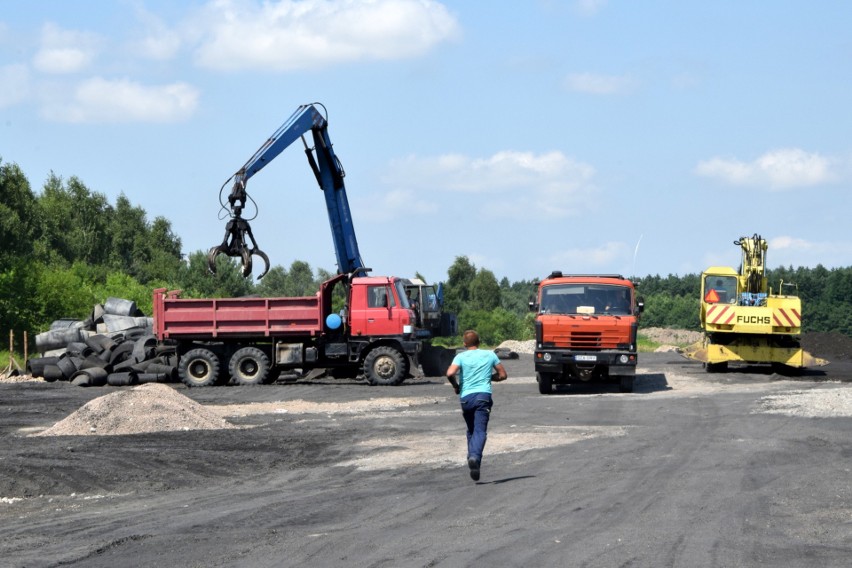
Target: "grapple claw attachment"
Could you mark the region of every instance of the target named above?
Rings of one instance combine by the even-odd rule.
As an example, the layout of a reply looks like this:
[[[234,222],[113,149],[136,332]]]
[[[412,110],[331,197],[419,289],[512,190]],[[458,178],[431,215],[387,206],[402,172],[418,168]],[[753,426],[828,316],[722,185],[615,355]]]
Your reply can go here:
[[[252,270],[252,255],[257,255],[265,261],[265,269],[258,278],[262,278],[268,271],[270,267],[269,258],[257,246],[248,222],[237,214],[226,225],[225,235],[222,243],[211,248],[208,253],[208,269],[212,274],[216,274],[216,258],[221,254],[231,257],[240,258],[242,263],[241,273],[243,277],[250,277]],[[248,246],[246,242],[247,235],[252,246]]]
[[[260,257],[264,261],[265,265],[264,269],[258,277],[257,276],[258,280],[262,278],[266,275],[270,268],[270,262],[268,256],[264,252],[258,249],[256,247],[251,250],[251,255],[256,255]]]

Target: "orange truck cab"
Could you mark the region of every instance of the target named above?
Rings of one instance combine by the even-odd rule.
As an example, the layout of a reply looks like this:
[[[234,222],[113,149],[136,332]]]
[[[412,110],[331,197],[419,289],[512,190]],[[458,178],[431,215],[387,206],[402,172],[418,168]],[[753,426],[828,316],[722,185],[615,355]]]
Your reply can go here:
[[[637,362],[637,333],[639,316],[644,307],[643,301],[636,294],[636,283],[619,275],[565,275],[561,272],[555,271],[539,283],[536,301],[530,303],[530,308],[536,312],[535,327],[535,370],[540,393],[549,395],[555,384],[567,384],[580,381],[619,379],[621,392],[632,392]]]

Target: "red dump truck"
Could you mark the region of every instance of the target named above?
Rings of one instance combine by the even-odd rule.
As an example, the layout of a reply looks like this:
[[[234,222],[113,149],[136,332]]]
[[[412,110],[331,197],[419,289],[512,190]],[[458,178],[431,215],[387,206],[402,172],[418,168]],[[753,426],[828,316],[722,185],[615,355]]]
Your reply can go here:
[[[536,312],[535,329],[536,342],[534,356],[536,376],[540,394],[550,394],[555,384],[566,384],[577,381],[605,380],[611,378],[618,378],[622,392],[632,392],[637,360],[637,332],[639,316],[644,307],[641,299],[636,296],[635,283],[619,275],[564,275],[559,271],[555,271],[539,283],[536,300],[530,303],[530,308]]]
[[[416,337],[415,316],[409,305],[402,280],[396,277],[364,276],[341,274],[323,283],[317,293],[309,297],[184,299],[179,297],[180,291],[154,290],[154,328],[158,341],[174,345],[178,359],[177,368],[181,381],[191,387],[208,386],[232,381],[237,384],[250,385],[274,381],[282,371],[296,370],[305,373],[315,369],[324,369],[337,378],[362,376],[372,385],[396,385],[405,380],[417,366],[421,342]],[[345,297],[343,309],[335,311],[332,306],[335,286],[342,286]]]

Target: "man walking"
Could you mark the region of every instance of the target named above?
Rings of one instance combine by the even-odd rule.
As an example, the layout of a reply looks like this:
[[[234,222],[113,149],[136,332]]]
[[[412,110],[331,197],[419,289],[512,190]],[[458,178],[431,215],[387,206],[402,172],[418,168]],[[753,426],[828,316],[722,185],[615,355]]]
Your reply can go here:
[[[480,338],[475,330],[467,330],[463,334],[464,351],[456,355],[445,374],[459,396],[464,418],[467,428],[468,455],[467,460],[471,478],[476,481],[480,479],[480,466],[487,435],[487,428],[492,406],[492,381],[502,381],[507,379],[507,374],[502,364],[493,351],[479,349]]]

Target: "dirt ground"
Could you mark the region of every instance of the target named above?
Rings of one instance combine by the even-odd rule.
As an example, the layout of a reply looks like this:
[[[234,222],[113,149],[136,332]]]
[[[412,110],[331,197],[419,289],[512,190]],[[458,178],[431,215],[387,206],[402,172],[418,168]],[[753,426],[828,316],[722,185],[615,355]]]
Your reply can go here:
[[[831,363],[790,378],[756,367],[733,368],[727,373],[707,374],[701,366],[672,352],[641,354],[634,394],[620,394],[616,384],[574,384],[546,397],[537,393],[531,355],[503,361],[511,378],[495,387],[495,405],[481,480],[474,484],[464,467],[465,441],[457,399],[440,377],[421,377],[397,387],[371,387],[354,380],[323,379],[265,386],[188,389],[180,385],[87,388],[38,381],[0,382],[0,566],[468,566],[472,565],[579,566],[846,566],[852,551],[852,487],[849,462],[852,451],[852,339],[831,334],[810,334],[803,339],[806,349]]]

